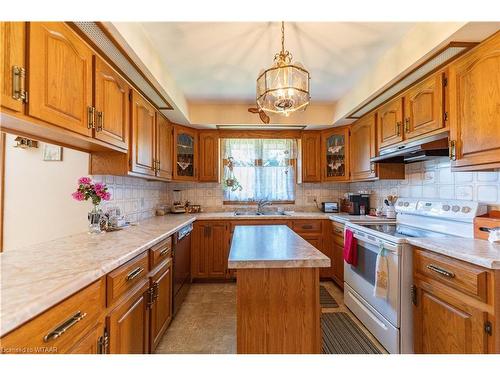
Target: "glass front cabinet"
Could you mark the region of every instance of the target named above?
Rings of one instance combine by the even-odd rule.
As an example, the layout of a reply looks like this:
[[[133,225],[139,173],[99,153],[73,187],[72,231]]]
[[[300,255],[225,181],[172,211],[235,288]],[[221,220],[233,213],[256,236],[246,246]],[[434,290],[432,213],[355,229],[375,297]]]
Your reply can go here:
[[[196,160],[198,144],[197,134],[196,130],[180,126],[174,126],[174,143],[175,141],[174,150],[174,180],[186,180],[188,181],[197,180],[197,160]]]
[[[321,153],[322,163],[322,181],[349,181],[350,177],[349,164],[349,128],[347,127],[339,127],[323,132],[322,137],[322,149]]]

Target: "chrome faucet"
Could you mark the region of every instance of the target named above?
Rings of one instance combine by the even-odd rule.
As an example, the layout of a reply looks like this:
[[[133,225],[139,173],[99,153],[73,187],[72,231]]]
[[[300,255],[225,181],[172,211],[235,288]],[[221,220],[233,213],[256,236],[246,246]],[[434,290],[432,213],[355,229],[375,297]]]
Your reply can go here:
[[[272,202],[266,199],[261,199],[256,202],[257,204],[257,213],[260,214],[263,212],[263,210],[262,212],[263,207],[268,206],[272,204]]]

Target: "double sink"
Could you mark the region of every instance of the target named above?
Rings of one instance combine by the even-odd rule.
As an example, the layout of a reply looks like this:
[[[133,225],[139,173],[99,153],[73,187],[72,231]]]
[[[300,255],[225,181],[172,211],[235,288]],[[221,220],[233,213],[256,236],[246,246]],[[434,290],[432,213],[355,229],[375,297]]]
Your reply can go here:
[[[284,212],[272,211],[235,211],[233,216],[291,216]]]

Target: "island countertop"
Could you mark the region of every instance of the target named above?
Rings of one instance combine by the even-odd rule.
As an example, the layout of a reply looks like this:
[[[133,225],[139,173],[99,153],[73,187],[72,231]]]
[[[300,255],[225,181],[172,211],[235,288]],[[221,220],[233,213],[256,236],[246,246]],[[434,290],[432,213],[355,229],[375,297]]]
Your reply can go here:
[[[330,259],[325,255],[298,235],[285,225],[263,225],[259,226],[237,226],[234,231],[228,262],[229,269],[255,268],[305,268],[326,267],[330,267]]]

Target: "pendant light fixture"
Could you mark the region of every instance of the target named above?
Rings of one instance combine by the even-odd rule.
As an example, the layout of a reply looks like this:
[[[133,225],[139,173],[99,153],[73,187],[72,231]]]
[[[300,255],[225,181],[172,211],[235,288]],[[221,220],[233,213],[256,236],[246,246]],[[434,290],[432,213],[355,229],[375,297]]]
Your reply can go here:
[[[310,81],[310,74],[299,62],[292,62],[292,56],[290,52],[285,50],[284,41],[285,36],[284,21],[281,24],[281,51],[275,55],[273,67],[265,70],[262,70],[257,79],[257,104],[259,108],[266,112],[282,114],[286,116],[296,111],[305,110],[310,101],[309,85]]]

